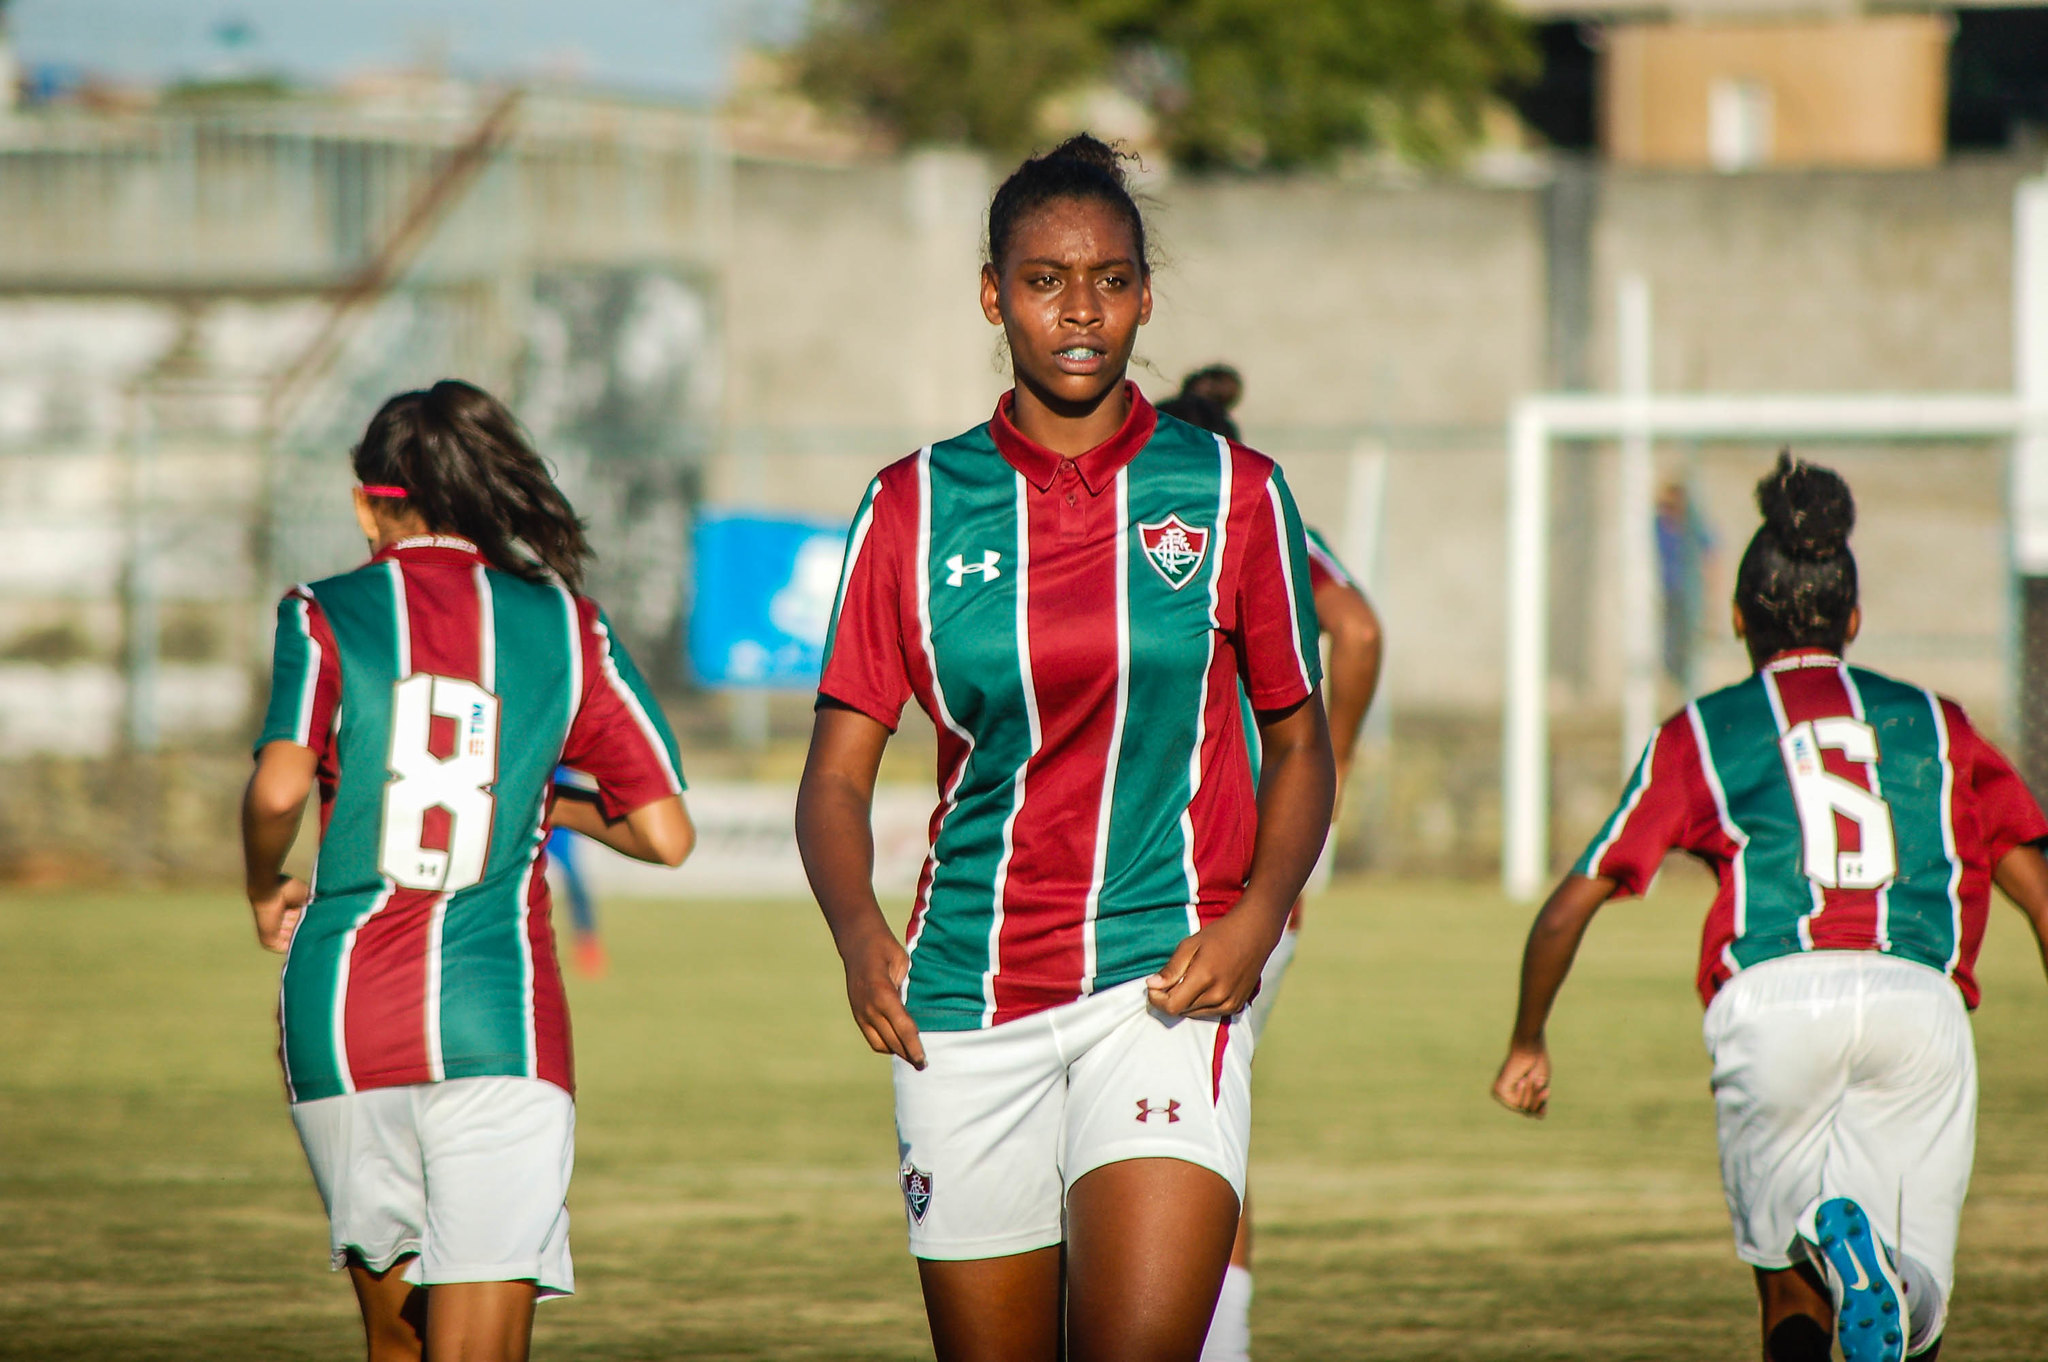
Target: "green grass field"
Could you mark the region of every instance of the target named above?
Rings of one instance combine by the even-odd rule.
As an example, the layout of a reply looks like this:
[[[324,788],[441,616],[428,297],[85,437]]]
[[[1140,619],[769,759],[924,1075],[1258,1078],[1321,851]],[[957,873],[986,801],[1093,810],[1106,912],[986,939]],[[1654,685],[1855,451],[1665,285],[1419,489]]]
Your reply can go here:
[[[1749,1274],[1733,1258],[1715,1170],[1706,1070],[1689,983],[1704,881],[1675,871],[1649,904],[1616,905],[1597,925],[1553,1032],[1558,1071],[1551,1119],[1537,1126],[1497,1110],[1485,1096],[1504,1036],[1524,912],[1482,886],[1370,881],[1346,883],[1314,905],[1300,959],[1259,1062],[1253,1177],[1259,1220],[1255,1350],[1261,1359],[1741,1359],[1757,1355]],[[324,1222],[287,1118],[274,1058],[275,961],[255,948],[233,894],[6,892],[0,907],[0,1356],[43,1359],[350,1358],[361,1354],[350,1291],[326,1269]],[[572,985],[582,1083],[574,1239],[581,1295],[541,1309],[535,1353],[545,1359],[929,1357],[896,1187],[887,1071],[845,1019],[836,959],[808,904],[608,904],[612,977]],[[1981,1141],[1948,1353],[1956,1362],[2037,1359],[2048,1353],[2048,1168],[2040,1152],[2048,1111],[2048,993],[2017,916],[2000,906],[1986,951]]]

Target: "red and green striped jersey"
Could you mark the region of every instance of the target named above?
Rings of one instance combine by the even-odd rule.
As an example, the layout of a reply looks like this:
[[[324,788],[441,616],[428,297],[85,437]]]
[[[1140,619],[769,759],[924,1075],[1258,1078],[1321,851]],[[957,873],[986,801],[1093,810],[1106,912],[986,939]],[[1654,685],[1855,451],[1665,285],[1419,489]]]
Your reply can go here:
[[[367,1089],[475,1076],[531,1076],[574,1091],[569,1022],[550,923],[544,852],[555,769],[559,763],[593,777],[604,812],[614,818],[683,789],[676,744],[646,686],[595,604],[562,588],[493,569],[468,540],[444,536],[402,540],[353,572],[295,588],[279,604],[271,698],[257,747],[284,740],[318,753],[322,832],[311,901],[291,943],[280,991],[281,1056],[294,1102]]]
[[[819,691],[893,729],[913,696],[939,730],[938,803],[907,937],[912,956],[905,1003],[920,1028],[961,1031],[1000,1023],[1154,972],[1184,937],[1235,904],[1249,871],[1257,815],[1238,698],[1240,681],[1258,709],[1281,709],[1307,699],[1320,679],[1306,552],[1298,514],[1280,473],[1268,458],[1157,412],[1132,385],[1130,415],[1115,437],[1071,461],[1028,440],[1012,425],[1008,395],[987,424],[891,465],[870,485],[851,532]]]
[[[1748,680],[1700,698],[1659,728],[1642,758],[1618,808],[1574,868],[1576,874],[1613,878],[1621,896],[1643,893],[1669,849],[1689,851],[1716,869],[1720,887],[1704,928],[1697,986],[1704,1000],[1741,969],[1768,959],[1813,950],[1876,950],[1931,966],[1952,978],[1970,1007],[1980,998],[1973,966],[1984,934],[1993,869],[2012,848],[2048,837],[2048,821],[2015,772],[1952,701],[1817,650],[1802,650],[1776,658]]]

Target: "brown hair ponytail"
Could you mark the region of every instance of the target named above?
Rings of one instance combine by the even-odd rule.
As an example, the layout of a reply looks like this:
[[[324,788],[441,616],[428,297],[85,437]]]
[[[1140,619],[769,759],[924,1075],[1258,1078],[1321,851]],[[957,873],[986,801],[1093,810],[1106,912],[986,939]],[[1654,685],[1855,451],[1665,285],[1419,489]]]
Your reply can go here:
[[[572,589],[580,589],[585,562],[593,555],[579,519],[507,408],[484,390],[457,380],[442,380],[429,389],[403,393],[389,399],[372,418],[352,457],[357,480],[367,486],[389,486],[404,490],[404,500],[372,498],[389,508],[410,508],[433,530],[472,539],[491,565],[533,581],[552,573]]]

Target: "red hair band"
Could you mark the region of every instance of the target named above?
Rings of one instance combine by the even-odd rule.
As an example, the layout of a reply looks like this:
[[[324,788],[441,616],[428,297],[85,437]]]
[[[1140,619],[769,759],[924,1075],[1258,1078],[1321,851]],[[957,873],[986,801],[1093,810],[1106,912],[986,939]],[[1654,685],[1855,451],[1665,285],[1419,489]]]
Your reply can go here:
[[[395,499],[405,499],[408,495],[407,491],[400,487],[388,485],[360,484],[360,488],[367,496]]]

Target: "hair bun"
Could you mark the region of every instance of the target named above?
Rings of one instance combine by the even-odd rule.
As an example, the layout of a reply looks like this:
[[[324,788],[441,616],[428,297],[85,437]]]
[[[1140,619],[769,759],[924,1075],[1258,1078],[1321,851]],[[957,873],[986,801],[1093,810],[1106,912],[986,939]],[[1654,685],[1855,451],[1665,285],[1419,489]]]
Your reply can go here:
[[[1834,470],[1792,458],[1788,451],[1781,451],[1775,468],[1758,483],[1755,496],[1767,530],[1783,554],[1794,560],[1819,562],[1843,555],[1855,522],[1854,500],[1846,483]]]
[[[1117,147],[1083,131],[1071,137],[1039,158],[1043,161],[1070,161],[1082,163],[1107,175],[1121,185],[1125,184],[1126,178],[1124,167],[1126,161],[1134,158]]]

